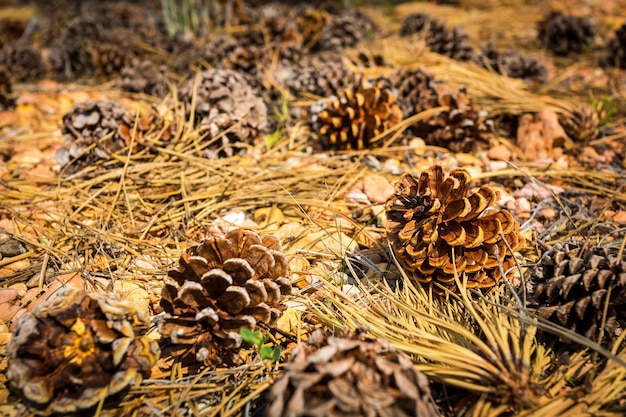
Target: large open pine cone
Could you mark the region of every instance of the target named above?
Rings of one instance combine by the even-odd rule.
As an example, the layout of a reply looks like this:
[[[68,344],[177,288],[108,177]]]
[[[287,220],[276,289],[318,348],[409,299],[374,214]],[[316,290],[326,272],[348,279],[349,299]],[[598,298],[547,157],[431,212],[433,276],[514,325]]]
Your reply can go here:
[[[523,245],[523,238],[519,233],[519,224],[508,211],[494,207],[499,197],[499,193],[485,184],[476,191],[471,191],[469,173],[463,169],[455,169],[445,176],[442,166],[434,166],[423,172],[417,179],[410,174],[404,174],[395,185],[395,193],[386,204],[388,238],[400,262],[409,277],[422,283],[437,283],[453,291],[457,290],[455,273],[462,278],[462,274],[467,275],[467,287],[485,289],[492,287],[502,280],[502,271],[507,271],[515,265],[513,252]],[[436,285],[432,287],[437,292],[443,292]]]
[[[538,38],[544,47],[557,55],[565,56],[571,53],[581,53],[592,44],[595,31],[593,25],[589,19],[563,13],[559,11],[553,11],[538,23]]]
[[[345,334],[340,337],[328,337],[319,330],[311,337],[319,349],[303,344],[298,345],[294,350],[283,374],[274,384],[269,393],[266,417],[305,417],[347,416],[380,417],[386,416],[403,417],[413,416],[426,417],[439,415],[433,405],[428,379],[413,367],[412,361],[404,354],[395,350],[389,342],[383,339],[367,340],[356,334]]]
[[[109,294],[91,293],[69,286],[59,291],[54,297],[40,304],[20,318],[7,350],[8,366],[6,375],[17,392],[37,414],[48,415],[54,413],[65,415],[89,409],[94,406],[104,397],[115,395],[144,377],[148,377],[158,358],[158,345],[147,336],[137,336],[136,331],[149,325],[145,318],[139,316],[132,303],[118,299]]]
[[[135,121],[132,115],[123,108],[111,101],[94,101],[90,100],[75,105],[70,111],[63,116],[62,132],[65,136],[64,146],[57,150],[56,159],[61,165],[65,166],[77,157],[69,171],[74,172],[86,166],[93,164],[99,159],[106,159],[112,154],[130,145],[133,132],[138,135],[150,129],[150,120],[146,117],[139,117],[136,129],[134,129]]]
[[[552,249],[545,252],[537,267],[533,270],[529,282],[530,307],[536,309],[537,315],[568,328],[596,342],[603,322],[606,307],[606,319],[604,327],[604,341],[598,341],[610,346],[626,328],[626,259],[616,259],[615,253],[606,247],[589,245],[579,242],[570,241],[557,243]]]
[[[338,97],[332,96],[324,100],[318,104],[320,108],[313,113],[313,122],[322,139],[321,145],[323,149],[332,149],[347,150],[366,149],[376,145],[370,141],[373,138],[402,121],[403,116],[400,107],[396,104],[397,96],[382,82],[371,84],[364,82],[359,82],[355,86],[344,89]]]
[[[222,69],[212,69],[202,72],[187,82],[180,90],[180,100],[184,103],[187,116],[191,117],[192,112],[198,123],[199,127],[209,132],[209,139],[221,134],[221,142],[213,144],[212,148],[217,149],[219,155],[231,156],[236,153],[234,145],[239,142],[246,144],[253,144],[255,140],[267,126],[267,107],[259,93],[242,74],[234,70]]]
[[[260,324],[272,326],[281,314],[283,297],[291,292],[290,280],[286,276],[287,262],[277,238],[270,236],[260,236],[250,231],[238,229],[227,234],[224,238],[212,237],[189,249],[179,260],[180,268],[169,272],[171,279],[163,287],[161,304],[166,314],[159,323],[159,329],[164,338],[169,338],[184,359],[190,359],[209,364],[235,364],[241,362],[238,351],[242,345],[240,329],[245,328],[253,330]]]

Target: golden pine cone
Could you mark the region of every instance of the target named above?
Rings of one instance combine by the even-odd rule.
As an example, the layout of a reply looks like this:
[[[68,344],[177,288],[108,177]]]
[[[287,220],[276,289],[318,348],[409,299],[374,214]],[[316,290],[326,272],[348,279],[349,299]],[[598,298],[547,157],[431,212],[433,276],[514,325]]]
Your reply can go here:
[[[242,344],[240,329],[245,327],[253,331],[258,324],[272,326],[282,313],[282,299],[291,292],[291,282],[287,276],[287,260],[276,237],[267,235],[262,237],[252,232],[239,229],[228,233],[224,238],[212,237],[189,249],[180,259],[180,268],[169,272],[171,279],[164,286],[160,303],[166,313],[158,325],[162,336],[169,339],[185,360],[191,357],[206,364],[241,363],[237,354]]]
[[[144,377],[148,377],[159,356],[157,343],[146,336],[136,336],[136,329],[150,325],[144,318],[139,316],[132,303],[118,299],[108,294],[90,293],[68,286],[21,317],[7,349],[8,366],[7,376],[15,390],[37,414],[48,415],[55,413],[67,415],[94,407],[102,397],[117,394]]]
[[[374,417],[383,416],[414,416],[427,417],[439,415],[434,408],[427,377],[413,367],[411,359],[401,352],[396,351],[390,343],[384,339],[372,340],[365,340],[357,335],[345,334],[341,337],[326,337],[319,329],[312,337],[320,348],[315,350],[310,345],[300,344],[295,348],[283,374],[270,389],[266,417],[299,416],[319,417],[334,416]]]
[[[313,121],[322,139],[322,145],[323,149],[349,150],[366,149],[376,145],[370,140],[378,135],[401,122],[403,117],[402,111],[396,103],[397,98],[390,89],[381,82],[372,85],[362,82],[353,87],[347,88],[337,97],[333,96],[321,102],[321,107],[313,116]]]
[[[607,115],[601,103],[597,107],[590,105],[583,105],[576,107],[568,116],[562,115],[561,122],[566,133],[573,141],[587,143],[597,138],[600,134],[600,128],[602,121]]]
[[[470,176],[465,169],[455,169],[445,176],[442,166],[432,166],[421,174],[417,179],[410,174],[404,174],[395,186],[395,193],[386,204],[388,238],[399,260],[409,277],[425,284],[437,283],[453,291],[458,291],[455,281],[455,273],[467,275],[467,287],[485,289],[492,287],[502,280],[502,270],[506,271],[516,265],[511,251],[517,251],[523,244],[523,238],[519,233],[519,224],[508,211],[493,207],[499,198],[497,191],[485,185],[473,192],[469,188]],[[439,293],[444,292],[436,285],[432,288]]]

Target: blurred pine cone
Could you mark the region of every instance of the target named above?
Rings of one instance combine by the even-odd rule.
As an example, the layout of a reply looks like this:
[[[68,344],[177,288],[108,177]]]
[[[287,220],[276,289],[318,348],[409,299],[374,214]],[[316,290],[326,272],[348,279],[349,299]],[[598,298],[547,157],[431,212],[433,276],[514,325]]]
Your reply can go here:
[[[0,65],[0,111],[5,111],[15,107],[16,103],[16,99],[15,94],[13,90],[13,84],[10,72],[6,67]]]
[[[595,32],[592,24],[589,19],[563,13],[559,11],[552,11],[538,23],[538,39],[544,47],[552,52],[556,55],[565,56],[571,53],[581,53],[591,46]]]
[[[167,68],[162,65],[157,67],[151,60],[142,60],[134,59],[124,67],[120,72],[120,77],[117,84],[119,88],[125,91],[138,93],[142,93],[162,98],[166,96],[170,91],[168,81]]]
[[[561,115],[560,120],[562,126],[569,138],[577,142],[587,143],[599,137],[601,124],[606,116],[606,113],[601,103],[596,106],[590,105],[580,105],[572,110],[569,114],[565,114]]]
[[[371,142],[371,139],[401,122],[403,117],[401,109],[396,103],[397,97],[382,81],[373,84],[363,81],[352,87],[345,88],[338,97],[332,96],[318,103],[313,111],[313,123],[321,138],[320,146],[324,149],[347,150],[365,149],[381,145],[382,140],[376,144]]]
[[[148,377],[159,356],[157,344],[147,336],[138,336],[136,331],[148,329],[150,323],[144,318],[139,316],[132,303],[118,299],[110,294],[89,293],[67,285],[50,299],[37,305],[33,310],[24,314],[18,321],[12,338],[7,347],[7,377],[15,390],[35,413],[46,415],[53,414],[66,415],[87,410],[95,406],[104,397],[115,395],[144,378]]]
[[[330,24],[332,18],[330,14],[324,10],[319,8],[309,8],[311,7],[303,9],[296,18],[296,22],[298,29],[302,36],[302,44],[305,49],[314,49],[319,43],[325,27]]]
[[[324,54],[306,58],[297,66],[293,67],[291,76],[287,81],[287,87],[294,98],[300,97],[304,93],[326,98],[332,96],[338,96],[347,87],[353,85],[357,82],[356,77],[352,71],[350,71],[344,63],[340,55],[322,55]]]
[[[548,81],[548,72],[546,67],[538,60],[534,58],[520,54],[512,48],[502,53],[498,51],[494,43],[490,42],[482,47],[482,52],[476,59],[479,64],[486,68],[492,69],[496,72],[512,78],[522,79],[528,82],[536,82],[542,84]]]
[[[93,67],[96,75],[108,77],[112,75],[119,74],[123,68],[132,61],[132,55],[124,49],[117,46],[118,45],[107,43],[97,43],[91,45],[91,51]]]
[[[343,11],[339,14],[333,15],[330,22],[324,26],[317,43],[313,48],[315,51],[328,50],[339,51],[346,48],[352,48],[365,41],[373,39],[376,28],[373,22],[363,13],[357,10],[352,9]]]
[[[317,344],[317,350],[306,344],[300,344],[294,350],[282,376],[275,381],[269,392],[265,417],[300,416],[319,417],[332,416],[403,417],[414,416],[427,417],[439,415],[433,405],[428,379],[413,367],[411,359],[401,352],[396,351],[392,345],[384,339],[368,340],[357,334],[344,333],[341,337],[326,336],[319,329],[308,342]]]
[[[448,85],[436,79],[422,68],[415,69],[401,69],[391,76],[391,83],[398,93],[405,118],[438,107],[448,107],[437,112],[431,117],[414,123],[409,131],[414,135],[424,139],[427,144],[449,148],[457,152],[474,152],[488,145],[495,131],[495,126],[493,120],[489,118],[487,111],[481,108],[468,96],[464,86],[456,91],[451,90]]]
[[[61,129],[65,137],[64,145],[57,150],[56,157],[58,163],[65,166],[73,160],[72,166],[67,168],[68,173],[75,172],[85,167],[93,164],[100,159],[106,159],[112,154],[130,145],[135,123],[135,119],[124,109],[120,107],[112,101],[94,101],[90,100],[85,102],[76,104],[70,111],[63,116],[63,123]],[[146,117],[139,117],[135,133],[140,134],[148,130],[151,125],[151,120]],[[138,144],[137,139],[134,144]]]
[[[257,70],[257,63],[261,58],[264,49],[256,45],[247,45],[229,35],[218,35],[210,40],[204,47],[203,58],[213,67],[218,68],[234,70],[249,74],[256,74]]]
[[[16,82],[23,82],[36,80],[42,78],[46,72],[44,61],[40,51],[34,47],[18,43],[5,44],[0,50],[0,64],[10,69],[12,77]]]
[[[617,259],[614,252],[607,247],[588,245],[583,242],[558,242],[552,249],[545,252],[538,265],[532,272],[529,282],[529,307],[534,308],[539,316],[570,329],[592,340],[600,342],[610,347],[615,340],[626,328],[626,259]],[[604,318],[604,341],[597,341]],[[603,317],[606,308],[606,318]]]
[[[239,229],[228,233],[224,238],[212,237],[189,249],[179,260],[180,268],[169,272],[171,279],[165,285],[162,291],[161,305],[166,314],[159,323],[159,329],[163,337],[170,339],[174,348],[185,361],[189,359],[208,364],[237,364],[243,362],[238,352],[243,343],[239,332],[243,327],[253,330],[259,325],[272,326],[281,314],[283,296],[290,294],[291,286],[287,273],[287,261],[277,238],[270,236],[260,236],[252,232]]]
[[[453,291],[458,291],[455,281],[455,273],[467,275],[467,288],[487,289],[502,281],[502,271],[507,271],[516,264],[512,252],[518,250],[523,245],[523,238],[519,233],[519,224],[508,211],[494,207],[500,197],[497,191],[485,185],[472,193],[469,185],[470,177],[465,169],[455,169],[445,176],[442,166],[432,166],[417,178],[405,173],[395,185],[395,195],[388,200],[386,207],[388,238],[400,262],[409,277],[424,284],[437,283]],[[433,286],[435,292],[444,293],[438,286]]]
[[[180,88],[179,97],[180,101],[184,103],[187,117],[191,117],[192,112],[198,122],[198,126],[209,133],[209,139],[222,134],[220,143],[215,142],[212,146],[219,156],[231,156],[238,152],[235,146],[239,141],[245,145],[253,144],[267,126],[267,108],[259,92],[254,89],[246,77],[237,71],[225,69],[212,69],[200,73]],[[196,88],[195,106],[191,108],[193,95]],[[227,134],[223,131],[230,129]]]
[[[625,23],[616,30],[613,37],[610,40],[607,46],[608,55],[605,63],[606,65],[618,67],[623,69],[626,68],[626,23]]]
[[[437,20],[426,14],[420,13],[408,15],[403,22],[401,33],[402,36],[408,36],[414,34],[419,34],[424,37],[427,46],[432,51],[459,61],[468,61],[475,59],[475,51],[468,41],[468,37],[460,26],[456,26],[451,29],[447,28],[446,24]]]

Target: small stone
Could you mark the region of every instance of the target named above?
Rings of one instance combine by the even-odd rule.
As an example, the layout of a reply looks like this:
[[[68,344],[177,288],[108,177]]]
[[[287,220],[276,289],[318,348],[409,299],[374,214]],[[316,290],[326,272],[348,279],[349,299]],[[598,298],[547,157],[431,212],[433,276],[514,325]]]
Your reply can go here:
[[[504,145],[500,144],[493,147],[488,150],[487,154],[490,159],[495,160],[510,161],[512,157],[512,153],[509,148]]]
[[[355,203],[366,204],[370,204],[368,197],[364,192],[359,189],[354,188],[349,191],[348,192],[347,197],[346,197],[348,202]]]
[[[537,216],[540,218],[546,219],[547,220],[552,219],[556,217],[556,211],[552,208],[545,208],[543,209],[542,209],[537,212]]]
[[[384,203],[390,196],[394,194],[394,187],[385,177],[375,174],[371,174],[363,177],[363,191],[371,202],[376,203]]]
[[[616,212],[614,216],[613,217],[613,221],[618,222],[626,222],[626,211],[619,210],[621,211]]]

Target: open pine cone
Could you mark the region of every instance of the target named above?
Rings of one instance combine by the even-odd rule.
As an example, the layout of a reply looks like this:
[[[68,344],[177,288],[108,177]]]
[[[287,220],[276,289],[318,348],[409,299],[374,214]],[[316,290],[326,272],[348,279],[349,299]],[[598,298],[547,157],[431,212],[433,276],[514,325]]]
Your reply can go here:
[[[412,416],[427,417],[439,415],[433,405],[428,379],[413,367],[411,359],[401,352],[396,351],[390,343],[384,339],[367,340],[357,334],[345,334],[340,337],[328,337],[319,330],[313,334],[310,341],[316,343],[318,350],[306,344],[299,344],[294,350],[283,374],[270,389],[266,417],[280,417],[284,416],[299,417],[353,416],[374,417],[392,416],[397,417]]]
[[[407,16],[403,22],[401,33],[402,36],[407,36],[415,34],[419,34],[424,37],[427,46],[432,51],[451,58],[462,61],[468,61],[474,59],[475,52],[462,28],[457,26],[450,29],[443,23],[424,13],[415,13]]]
[[[508,211],[495,208],[500,193],[484,184],[476,191],[471,191],[469,173],[463,169],[455,169],[445,176],[442,166],[432,166],[417,178],[405,173],[395,185],[395,193],[386,204],[388,238],[401,264],[410,278],[424,284],[437,283],[452,291],[459,291],[455,282],[455,272],[462,280],[462,274],[467,275],[467,288],[487,289],[502,281],[502,271],[507,271],[515,265],[513,252],[523,245],[523,238],[519,233],[519,224]],[[442,289],[435,285],[433,290],[442,294]]]
[[[574,141],[579,142],[587,143],[599,137],[601,124],[606,115],[603,105],[600,102],[597,106],[589,105],[580,105],[572,110],[569,114],[561,115],[560,121],[568,137]]]
[[[338,97],[332,96],[324,100],[314,107],[320,107],[313,113],[313,122],[322,139],[321,145],[323,149],[347,150],[366,149],[377,145],[371,142],[373,138],[402,121],[402,111],[396,103],[397,97],[384,83],[378,82],[372,85],[365,82],[359,82],[355,86],[344,89]],[[378,141],[378,145],[382,145],[382,141]]]
[[[604,60],[605,65],[613,66],[621,68],[626,68],[626,23],[615,30],[614,36],[609,41],[606,49],[607,51],[607,55]]]
[[[186,114],[189,118],[193,114],[201,129],[209,132],[209,139],[221,134],[221,141],[213,144],[219,155],[231,156],[236,153],[235,144],[239,142],[246,144],[253,144],[267,125],[267,108],[260,95],[251,85],[244,75],[234,70],[222,69],[212,69],[200,73],[195,78],[190,80],[181,88],[179,98],[185,105]],[[194,87],[196,92],[194,97]]]
[[[17,42],[4,45],[0,50],[0,65],[10,68],[12,78],[18,82],[24,82],[36,80],[43,77],[46,71],[45,65],[40,50],[32,46]]]
[[[224,238],[212,237],[189,249],[180,259],[180,268],[169,272],[171,279],[163,287],[161,304],[166,314],[159,323],[159,330],[164,338],[168,338],[185,360],[189,359],[208,364],[237,364],[243,360],[237,354],[243,343],[239,332],[243,327],[253,330],[260,324],[272,326],[281,314],[283,297],[291,292],[290,280],[286,277],[287,261],[276,238],[268,235],[262,237],[250,231],[238,229],[227,234]]]
[[[535,58],[521,54],[512,48],[504,52],[498,51],[496,46],[493,42],[489,42],[482,47],[482,51],[476,58],[477,63],[484,67],[495,71],[508,77],[522,79],[527,82],[545,83],[548,79],[548,71],[545,65]]]
[[[605,327],[603,345],[610,347],[615,340],[626,328],[626,260],[616,258],[615,254],[606,247],[589,245],[579,242],[559,242],[550,250],[544,253],[537,267],[533,270],[529,280],[529,307],[534,308],[539,316],[570,329],[596,342],[604,319],[604,313],[607,302]]]
[[[112,101],[94,101],[90,100],[75,105],[70,111],[63,116],[62,132],[65,136],[64,146],[57,150],[56,159],[63,167],[76,158],[68,172],[75,172],[84,167],[91,165],[100,159],[106,159],[112,154],[130,145],[133,132],[140,134],[150,129],[151,121],[147,116],[140,116],[135,130],[135,118]],[[134,144],[138,143],[136,137]]]
[[[95,406],[102,398],[117,394],[142,378],[148,377],[158,358],[158,345],[146,336],[137,336],[136,331],[149,326],[148,322],[138,315],[132,303],[118,299],[108,294],[90,293],[68,286],[46,301],[39,304],[20,318],[7,349],[8,366],[7,377],[15,390],[37,414],[48,415],[54,413],[66,415],[87,410]]]

